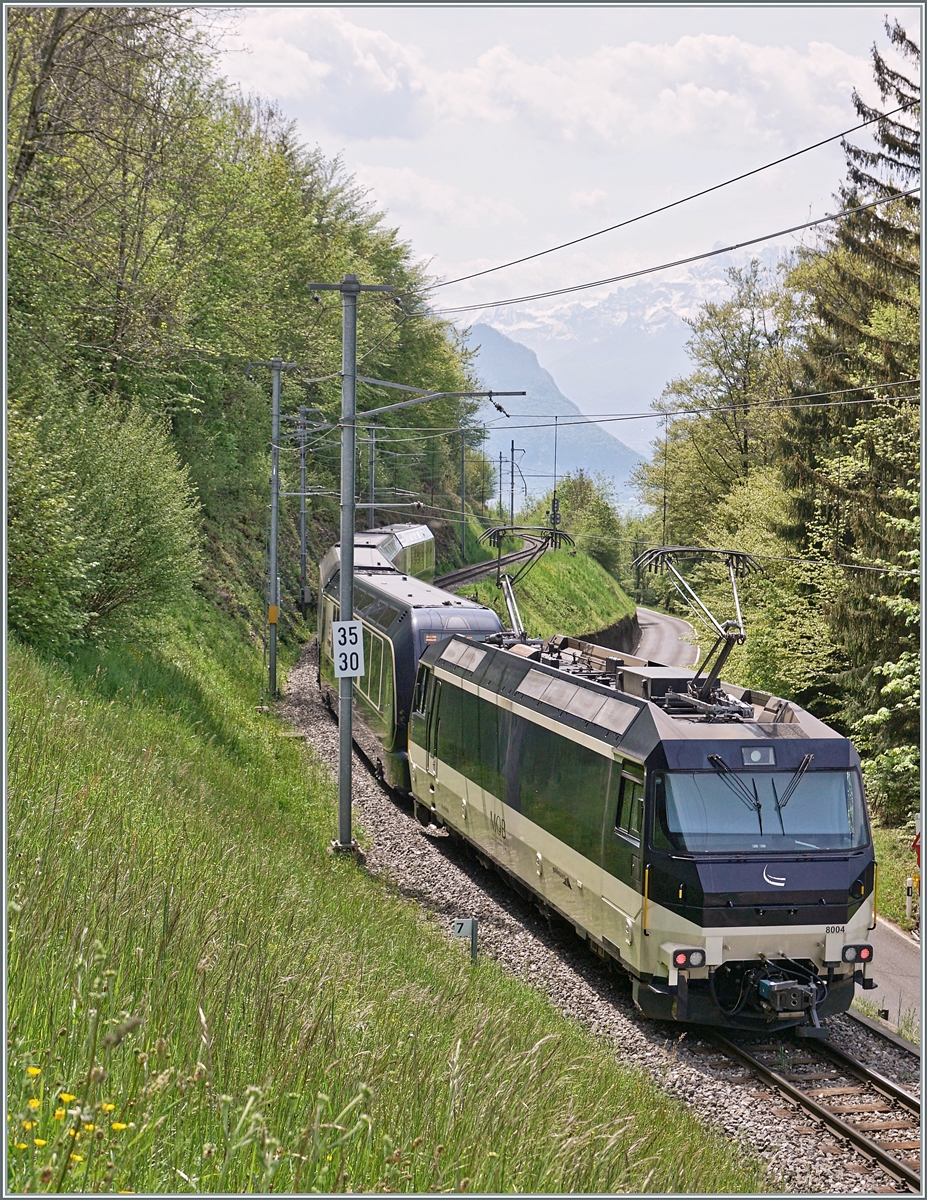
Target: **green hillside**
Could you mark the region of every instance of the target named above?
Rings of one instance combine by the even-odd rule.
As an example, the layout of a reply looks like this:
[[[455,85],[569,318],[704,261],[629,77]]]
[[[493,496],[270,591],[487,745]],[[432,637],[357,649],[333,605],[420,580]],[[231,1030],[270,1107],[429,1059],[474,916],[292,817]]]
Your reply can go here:
[[[14,643],[9,650],[9,1189],[19,1191],[197,1191],[754,1192],[764,1185],[761,1171],[655,1087],[649,1079],[489,960],[475,965],[411,902],[325,847],[337,824],[334,781],[299,741],[283,737],[274,717],[255,711],[261,659],[208,604],[199,600],[155,640],[79,654],[65,669]]]
[[[516,600],[530,636],[545,637],[561,632],[575,636],[602,630],[635,613],[637,607],[608,572],[591,557],[580,551],[562,550],[545,554],[515,588]],[[459,589],[460,594],[477,597],[481,602],[495,609],[507,625],[507,617],[503,596],[492,577],[477,584],[468,584]]]

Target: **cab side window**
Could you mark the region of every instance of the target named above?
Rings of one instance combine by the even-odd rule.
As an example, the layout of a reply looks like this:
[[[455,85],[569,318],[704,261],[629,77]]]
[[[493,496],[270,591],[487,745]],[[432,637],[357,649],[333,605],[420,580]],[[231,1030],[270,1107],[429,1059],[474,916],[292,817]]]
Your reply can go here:
[[[425,711],[425,697],[426,689],[431,673],[427,667],[421,666],[418,672],[412,706],[413,711],[421,713]]]
[[[615,829],[619,833],[639,842],[643,825],[644,786],[643,781],[623,773],[621,779]]]

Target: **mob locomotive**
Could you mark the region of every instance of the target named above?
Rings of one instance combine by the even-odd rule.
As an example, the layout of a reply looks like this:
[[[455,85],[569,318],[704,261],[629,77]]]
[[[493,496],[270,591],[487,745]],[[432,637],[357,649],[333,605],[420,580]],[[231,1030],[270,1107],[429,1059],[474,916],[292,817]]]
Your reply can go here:
[[[857,983],[871,989],[872,948],[865,939],[875,920],[876,870],[857,755],[850,742],[792,702],[717,681],[723,652],[710,672],[668,667],[564,636],[533,642],[508,636],[465,603],[430,588],[428,612],[451,610],[473,625],[429,638],[386,635],[397,663],[407,655],[409,679],[419,667],[408,706],[381,737],[388,756],[401,757],[417,807],[462,838],[544,907],[563,916],[599,954],[619,963],[631,976],[634,1002],[647,1017],[765,1031],[795,1026],[801,1035],[819,1036],[820,1018],[848,1009]],[[743,636],[740,621],[718,626],[726,647]],[[368,578],[363,579],[357,613],[366,625]],[[361,717],[368,719],[367,692],[358,697]]]

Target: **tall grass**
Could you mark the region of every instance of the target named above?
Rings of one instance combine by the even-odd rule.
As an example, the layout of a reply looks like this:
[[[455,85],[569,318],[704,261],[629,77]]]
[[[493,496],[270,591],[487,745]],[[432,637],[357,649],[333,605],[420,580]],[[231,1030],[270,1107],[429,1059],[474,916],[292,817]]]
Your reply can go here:
[[[336,807],[331,780],[302,747],[254,709],[258,660],[203,609],[158,646],[127,648],[79,660],[67,671],[13,644],[9,652],[9,1189],[128,1191],[755,1191],[763,1185],[760,1170],[540,997],[487,961],[476,965],[414,907],[350,861],[326,855]]]

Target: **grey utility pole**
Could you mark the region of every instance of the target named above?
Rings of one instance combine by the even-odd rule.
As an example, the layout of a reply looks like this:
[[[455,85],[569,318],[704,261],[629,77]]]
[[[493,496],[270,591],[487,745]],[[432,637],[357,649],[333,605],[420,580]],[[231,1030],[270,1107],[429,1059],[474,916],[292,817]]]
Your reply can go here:
[[[272,361],[273,382],[272,387],[271,480],[271,512],[270,527],[268,621],[269,629],[269,689],[271,697],[277,696],[277,629],[279,610],[277,546],[278,542],[278,518],[280,485],[279,474],[280,412],[281,371],[283,364],[281,358],[275,357]]]
[[[466,518],[465,511],[466,489],[465,466],[465,431],[461,428],[461,533],[460,537],[461,545],[462,562],[466,566]]]
[[[343,321],[342,372],[342,415],[340,534],[340,565],[339,616],[341,620],[352,620],[354,611],[354,539],[355,527],[356,397],[357,298],[361,291],[392,292],[392,285],[361,285],[355,274],[345,274],[340,284],[309,284],[310,290],[332,290],[341,292]],[[356,849],[351,827],[352,775],[352,726],[353,678],[343,676],[339,681],[339,787],[338,838],[333,844],[334,850],[349,851]]]
[[[272,370],[271,489],[270,540],[268,559],[267,620],[269,631],[269,659],[268,686],[271,697],[277,697],[277,627],[279,615],[278,538],[280,487],[279,464],[281,371],[300,370],[296,364],[284,362],[279,356],[269,361],[248,363],[246,375],[250,380],[252,366],[264,366]]]
[[[510,446],[510,519],[512,527],[514,528],[514,478],[515,464],[514,460],[515,448],[515,444],[512,439]]]
[[[524,453],[524,449],[516,447],[514,441],[512,441],[510,455],[510,502],[511,524],[514,528],[515,519],[514,496],[514,475],[516,467],[514,458],[516,451],[520,453]],[[522,475],[523,481],[525,477]],[[520,467],[519,472],[521,473]]]
[[[376,424],[372,422],[368,428],[368,453],[369,499],[369,507],[368,529],[373,530],[375,526],[375,501],[376,441]]]
[[[367,419],[434,399],[446,397],[478,397],[519,393],[428,392],[423,389],[356,375],[357,351],[357,297],[362,292],[392,292],[392,285],[362,285],[354,274],[346,274],[340,284],[308,284],[309,290],[339,291],[342,297],[343,327],[342,370],[342,418],[340,560],[339,619],[346,620],[354,619],[354,544],[356,509],[355,483],[356,441],[356,384],[360,382],[416,393],[414,398],[365,412],[363,416]],[[352,835],[352,785],[353,677],[341,677],[339,681],[339,778],[338,837],[331,845],[335,852],[352,852],[358,849]]]
[[[308,602],[307,561],[307,519],[306,496],[306,448],[307,436],[306,419],[307,409],[302,404],[299,409],[300,480],[300,601],[303,620],[307,618]]]

